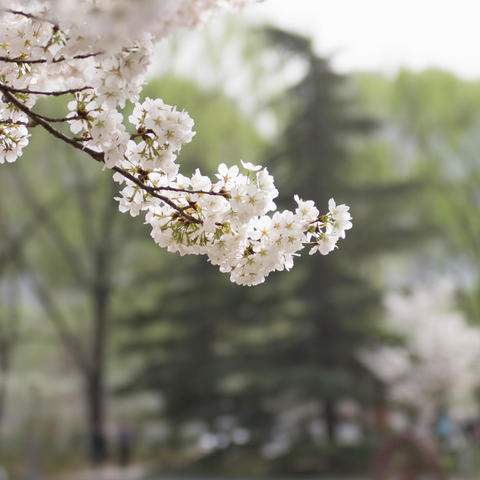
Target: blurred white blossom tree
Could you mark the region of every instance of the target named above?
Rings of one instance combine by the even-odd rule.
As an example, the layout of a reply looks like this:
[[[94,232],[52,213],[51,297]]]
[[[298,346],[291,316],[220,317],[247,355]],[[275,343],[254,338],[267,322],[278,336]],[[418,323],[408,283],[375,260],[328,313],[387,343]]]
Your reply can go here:
[[[463,315],[454,309],[454,288],[452,282],[444,281],[433,286],[416,288],[410,295],[394,293],[388,295],[385,300],[386,314],[386,324],[394,331],[402,335],[405,341],[404,346],[386,346],[368,351],[362,351],[359,356],[365,365],[382,381],[388,386],[388,393],[390,400],[411,407],[424,418],[430,417],[440,408],[448,408],[454,415],[467,411],[473,405],[475,389],[479,386],[480,362],[480,330],[468,324]]]

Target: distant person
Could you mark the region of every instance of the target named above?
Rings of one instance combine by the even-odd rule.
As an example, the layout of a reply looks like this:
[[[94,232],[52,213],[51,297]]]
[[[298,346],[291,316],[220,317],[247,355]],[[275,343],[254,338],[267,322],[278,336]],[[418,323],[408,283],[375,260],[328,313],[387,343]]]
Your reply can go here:
[[[123,468],[128,467],[131,462],[134,441],[133,436],[132,430],[126,427],[121,427],[119,430],[117,439],[118,457],[119,465]]]
[[[475,418],[467,421],[464,425],[464,432],[470,442],[474,443],[478,443],[480,440],[480,418]]]
[[[463,425],[463,432],[466,438],[471,442],[475,440],[476,426],[476,420],[468,419]]]
[[[453,424],[451,419],[446,409],[441,407],[438,411],[434,424],[434,431],[437,438],[443,447],[448,447],[453,433]]]

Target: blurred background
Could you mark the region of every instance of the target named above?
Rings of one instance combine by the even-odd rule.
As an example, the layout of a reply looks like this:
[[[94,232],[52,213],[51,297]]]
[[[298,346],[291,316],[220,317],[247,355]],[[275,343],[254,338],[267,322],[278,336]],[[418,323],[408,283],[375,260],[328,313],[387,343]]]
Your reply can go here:
[[[201,31],[182,33],[159,47],[144,96],[159,97],[188,111],[196,123],[197,137],[183,149],[179,160],[185,173],[198,168],[211,175],[219,163],[236,164],[240,159],[269,167],[280,191],[279,208],[291,208],[295,192],[325,209],[330,196],[351,206],[355,226],[332,255],[299,258],[291,273],[274,273],[260,287],[237,287],[202,258],[188,258],[166,253],[154,245],[142,220],[118,213],[112,179],[90,160],[38,130],[17,164],[1,166],[0,184],[0,479],[122,480],[189,478],[370,478],[480,478],[480,159],[480,68],[476,1],[414,2],[296,0],[273,0],[239,15],[219,18]],[[60,101],[39,104],[44,113],[55,115],[65,108]]]

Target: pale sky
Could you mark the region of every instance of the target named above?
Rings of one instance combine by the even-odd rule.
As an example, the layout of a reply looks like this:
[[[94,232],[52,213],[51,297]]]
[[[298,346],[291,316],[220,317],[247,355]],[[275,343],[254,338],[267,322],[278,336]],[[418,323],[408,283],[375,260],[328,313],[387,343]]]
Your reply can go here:
[[[250,16],[254,21],[266,19],[275,24],[313,36],[319,53],[333,55],[333,66],[343,72],[355,70],[378,70],[393,73],[402,65],[416,70],[433,66],[449,70],[469,79],[480,79],[480,0],[266,0],[265,3],[246,10],[242,15]]]

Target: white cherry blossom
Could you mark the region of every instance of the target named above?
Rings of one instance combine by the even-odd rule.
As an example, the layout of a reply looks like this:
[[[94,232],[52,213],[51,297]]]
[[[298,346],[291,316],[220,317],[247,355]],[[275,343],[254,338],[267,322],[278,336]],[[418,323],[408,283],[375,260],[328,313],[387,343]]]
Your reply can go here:
[[[133,216],[144,215],[154,241],[160,246],[181,254],[204,255],[234,282],[244,285],[254,285],[262,282],[272,271],[290,269],[297,254],[307,245],[312,247],[310,252],[328,253],[352,226],[349,208],[330,200],[328,213],[322,216],[312,201],[304,201],[295,195],[296,210],[278,212],[275,201],[279,194],[272,175],[261,165],[240,161],[241,166],[222,163],[214,177],[210,179],[197,169],[191,177],[182,176],[178,160],[182,147],[194,139],[194,122],[188,113],[157,98],[147,98],[139,103],[140,94],[155,43],[180,28],[191,28],[204,23],[223,9],[242,7],[255,0],[115,0],[66,0],[0,1],[0,163],[16,161],[28,143],[30,126],[39,126],[103,164],[104,169],[112,170],[113,178],[121,187],[116,199],[120,210]],[[52,119],[33,110],[38,99],[50,95],[69,97],[64,118]],[[71,135],[65,135],[56,126],[62,122],[68,125]],[[134,108],[126,119],[123,109],[128,103]]]

